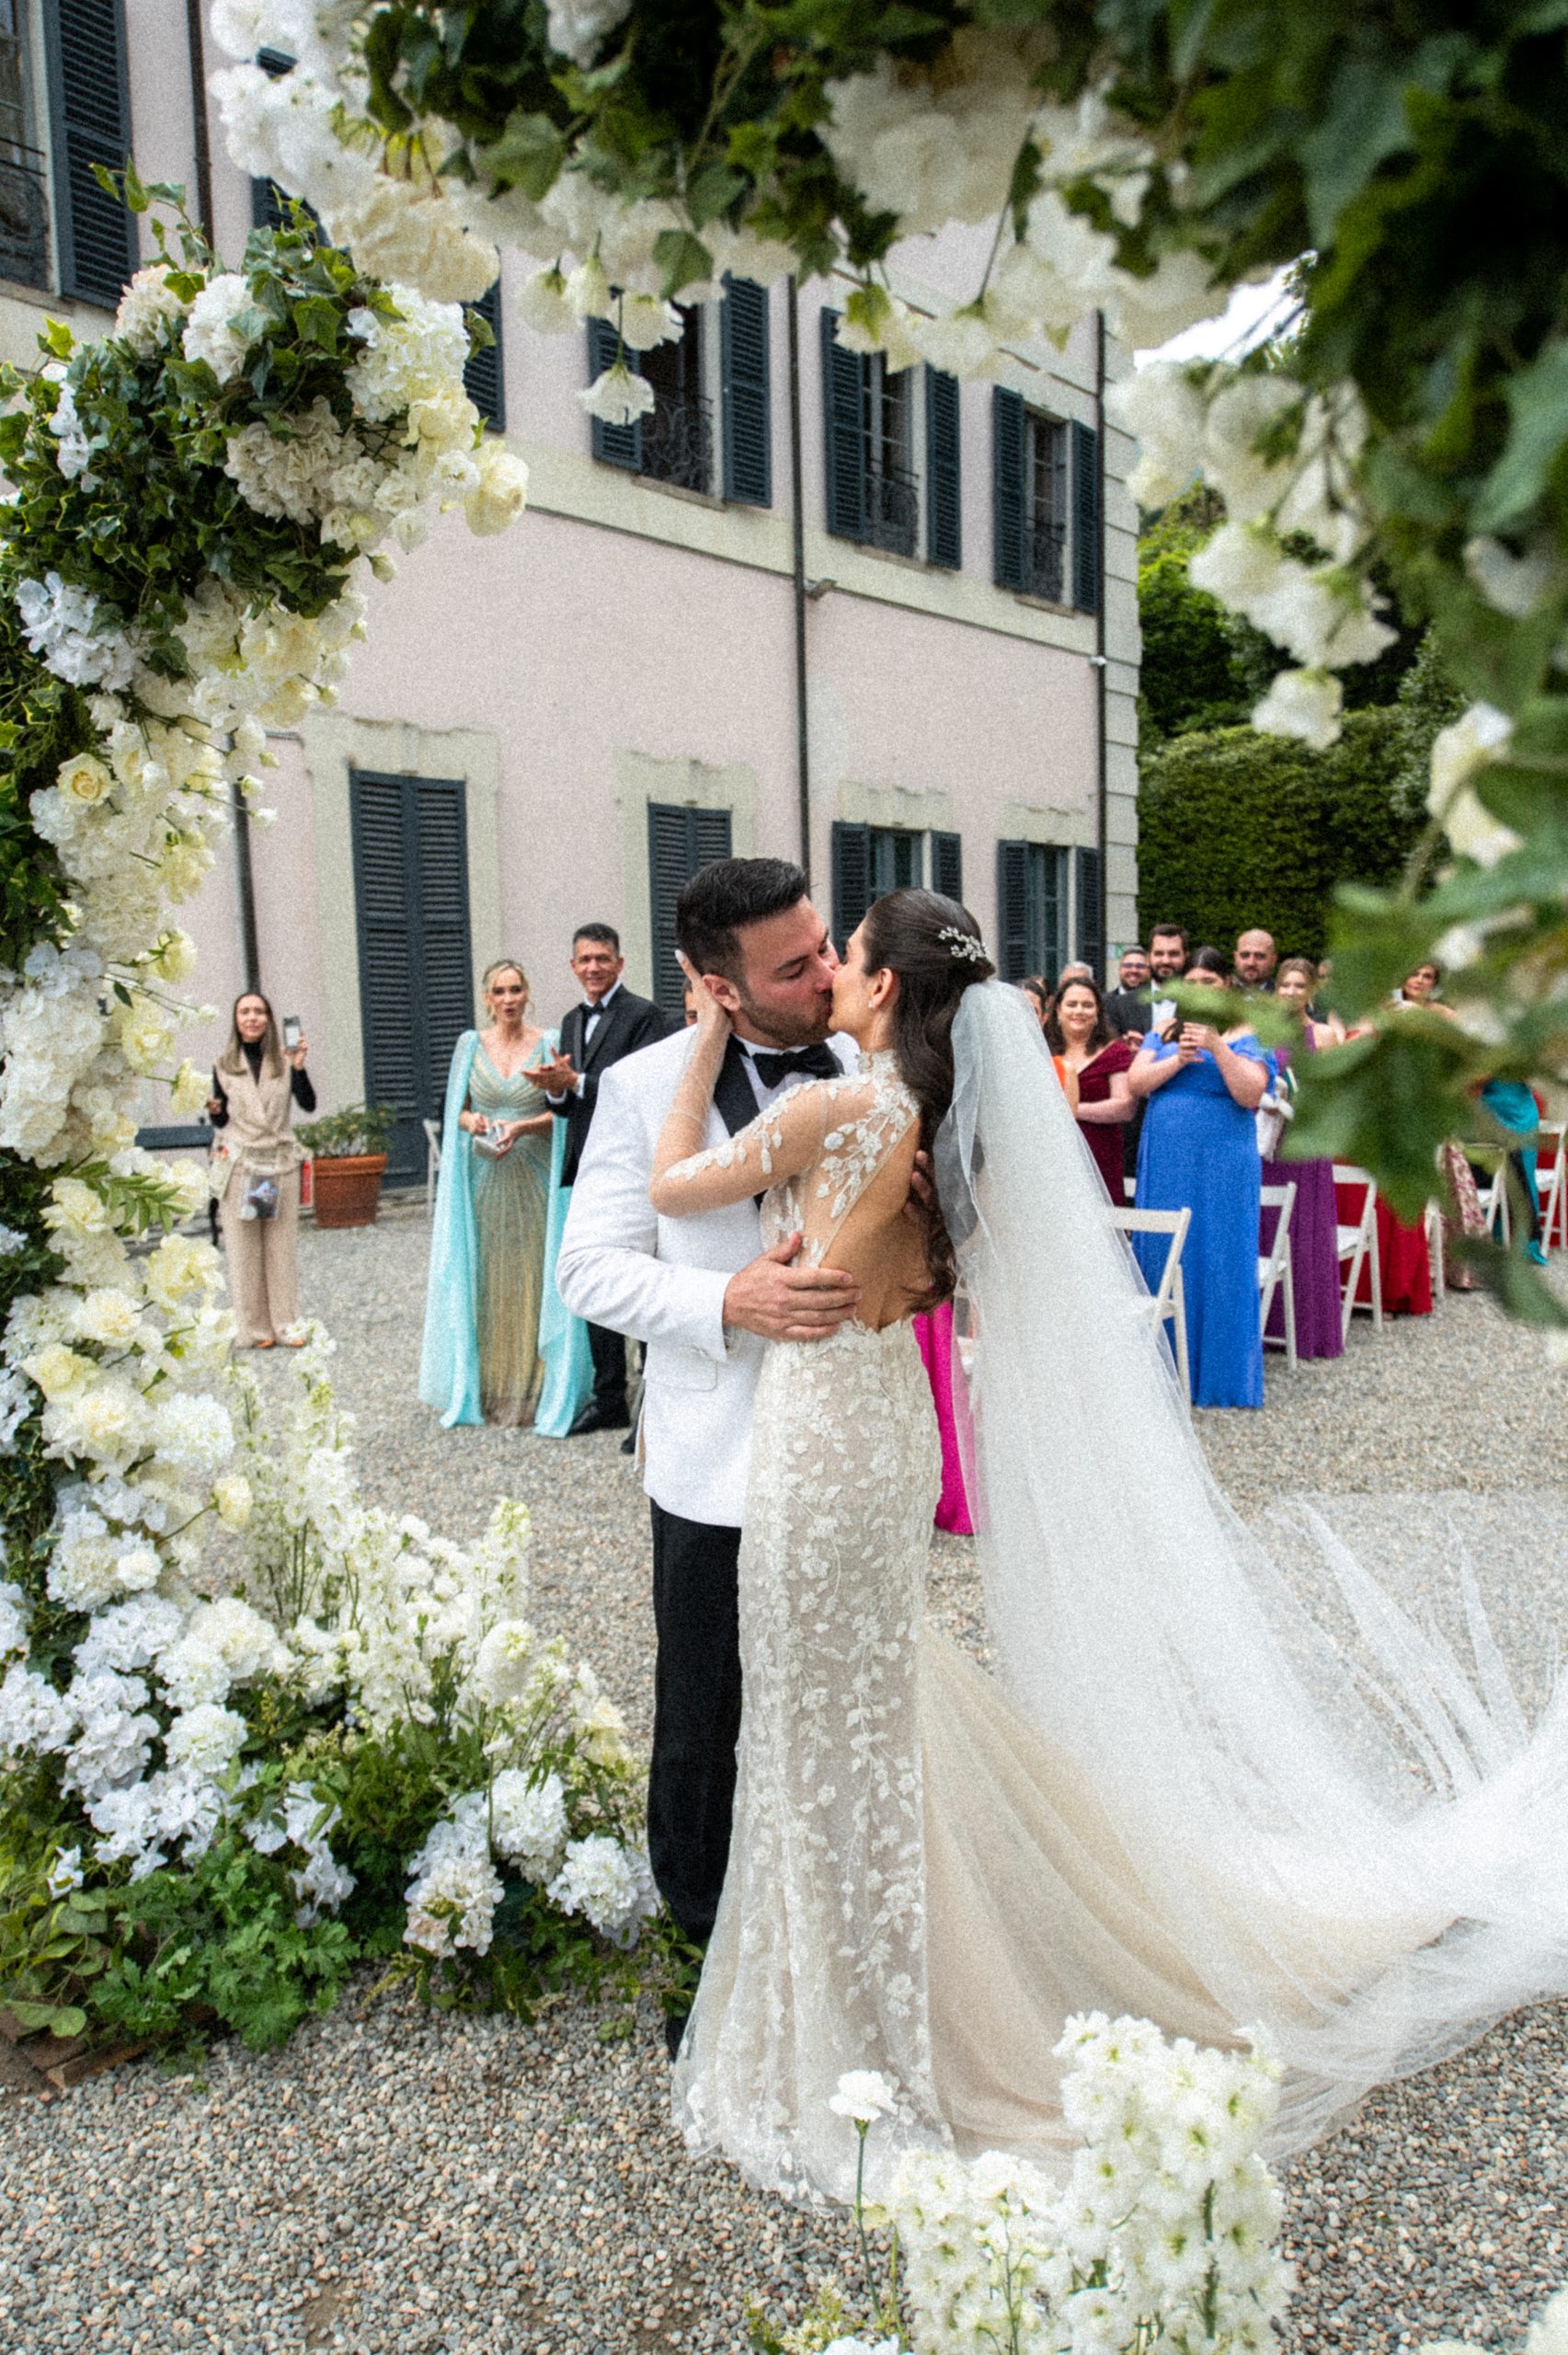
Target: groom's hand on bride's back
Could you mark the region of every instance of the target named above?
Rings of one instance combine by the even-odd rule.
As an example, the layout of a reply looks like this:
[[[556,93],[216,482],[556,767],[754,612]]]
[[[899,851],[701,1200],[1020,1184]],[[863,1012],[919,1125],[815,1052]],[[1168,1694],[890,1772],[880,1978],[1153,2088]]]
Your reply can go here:
[[[724,1296],[724,1326],[751,1331],[770,1340],[809,1340],[827,1337],[855,1312],[861,1290],[852,1278],[839,1270],[795,1264],[802,1239],[797,1232],[747,1265],[730,1279]]]

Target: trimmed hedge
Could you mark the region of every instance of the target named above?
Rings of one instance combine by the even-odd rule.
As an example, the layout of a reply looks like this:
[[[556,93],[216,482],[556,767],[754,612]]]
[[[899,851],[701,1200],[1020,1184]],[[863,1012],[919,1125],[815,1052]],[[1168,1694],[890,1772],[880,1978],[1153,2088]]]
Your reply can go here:
[[[1230,950],[1242,929],[1261,925],[1273,933],[1282,953],[1323,954],[1333,890],[1342,881],[1385,883],[1397,875],[1425,821],[1406,788],[1409,722],[1402,710],[1391,706],[1351,713],[1339,743],[1326,751],[1238,727],[1183,734],[1142,756],[1139,797],[1139,899],[1140,937],[1157,922],[1180,923],[1192,939]]]

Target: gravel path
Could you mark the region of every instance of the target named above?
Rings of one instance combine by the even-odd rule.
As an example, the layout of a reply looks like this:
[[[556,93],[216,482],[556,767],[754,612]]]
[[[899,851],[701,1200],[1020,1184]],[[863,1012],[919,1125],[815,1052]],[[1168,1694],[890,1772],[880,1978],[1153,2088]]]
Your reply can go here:
[[[657,2022],[564,2003],[534,2025],[426,2014],[400,1995],[307,2028],[279,2055],[217,2049],[201,2083],[132,2063],[47,2103],[0,2095],[0,2347],[17,2355],[336,2349],[371,2355],[629,2355],[632,2349],[740,2350],[749,2298],[790,2310],[822,2274],[853,2275],[843,2220],[803,2215],[746,2191],[723,2166],[691,2165],[666,2122],[667,2076]],[[1442,2070],[1374,2096],[1338,2136],[1289,2170],[1287,2232],[1302,2273],[1287,2335],[1293,2347],[1387,2349],[1445,2335],[1506,2348],[1568,2271],[1568,2003],[1517,2016]],[[1568,1510],[1568,1378],[1546,1372],[1538,1344],[1476,1298],[1449,1298],[1434,1319],[1356,1331],[1346,1361],[1291,1375],[1271,1360],[1265,1411],[1198,1418],[1216,1474],[1245,1513],[1288,1493],[1323,1492],[1358,1545],[1396,1544],[1414,1511],[1448,1550],[1470,1541],[1494,1569],[1487,1597],[1521,1662],[1543,1659],[1568,1631],[1562,1531]],[[416,1210],[398,1205],[375,1231],[303,1235],[303,1297],[338,1335],[338,1393],[357,1417],[366,1493],[460,1537],[477,1532],[498,1492],[524,1496],[533,1509],[536,1618],[569,1635],[646,1738],[652,1693],[644,1513],[633,1469],[609,1437],[559,1444],[509,1431],[444,1433],[414,1396],[428,1229]],[[967,1545],[935,1542],[931,1601],[954,1633],[978,1641],[978,1598]],[[282,1354],[262,1362],[269,1384],[289,1378]]]

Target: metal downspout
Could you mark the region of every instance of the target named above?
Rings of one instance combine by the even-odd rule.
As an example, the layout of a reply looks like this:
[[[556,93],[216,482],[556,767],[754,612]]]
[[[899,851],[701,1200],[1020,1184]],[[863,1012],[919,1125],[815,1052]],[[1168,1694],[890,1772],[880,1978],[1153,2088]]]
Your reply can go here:
[[[788,281],[789,417],[791,451],[794,637],[796,731],[797,800],[800,841],[799,860],[810,889],[812,849],[807,651],[807,585],[805,569],[798,297],[797,280],[792,275]]]

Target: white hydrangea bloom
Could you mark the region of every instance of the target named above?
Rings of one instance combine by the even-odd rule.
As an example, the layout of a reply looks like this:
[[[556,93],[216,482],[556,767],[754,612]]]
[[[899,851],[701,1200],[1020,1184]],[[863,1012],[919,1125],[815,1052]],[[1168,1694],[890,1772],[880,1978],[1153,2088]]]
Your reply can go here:
[[[57,675],[74,685],[121,688],[132,683],[137,654],[132,638],[101,615],[99,600],[89,591],[64,583],[58,572],[49,571],[42,582],[27,579],[18,587],[16,600],[29,648]]]
[[[27,1382],[17,1370],[8,1366],[0,1366],[0,1457],[15,1452],[16,1434],[30,1409],[31,1395]]]
[[[240,374],[249,346],[232,323],[250,306],[250,294],[246,280],[235,272],[221,272],[211,279],[192,302],[182,339],[182,349],[188,362],[208,364],[221,387]]]
[[[489,1796],[492,1843],[497,1853],[518,1866],[527,1879],[540,1883],[549,1882],[562,1863],[568,1828],[564,1788],[559,1776],[553,1772],[537,1783],[520,1769],[506,1769],[496,1776]]]
[[[72,1709],[45,1679],[18,1662],[10,1667],[0,1688],[0,1754],[11,1757],[63,1752],[71,1739],[76,1722]]]
[[[152,1413],[151,1440],[162,1462],[207,1484],[234,1453],[235,1436],[232,1419],[221,1400],[208,1396],[177,1393],[162,1400]]]
[[[0,1660],[7,1660],[16,1655],[27,1653],[29,1638],[30,1607],[25,1591],[12,1582],[0,1582]]]
[[[109,1788],[135,1780],[146,1766],[151,1741],[158,1733],[157,1720],[144,1709],[149,1689],[140,1677],[101,1670],[86,1677],[78,1671],[63,1697],[79,1729],[67,1749],[63,1785],[91,1800]]]
[[[176,1715],[165,1735],[165,1755],[170,1767],[184,1768],[200,1775],[216,1776],[225,1772],[243,1745],[248,1729],[243,1715],[209,1702]]]
[[[143,357],[150,357],[160,345],[166,325],[185,318],[186,305],[168,285],[166,265],[156,264],[135,272],[123,293],[115,321],[114,332]]]
[[[70,481],[81,477],[85,488],[92,488],[95,478],[89,471],[91,451],[89,438],[78,414],[73,391],[69,385],[62,385],[49,430],[57,442],[56,462],[63,477]]]
[[[404,414],[414,402],[460,380],[468,356],[468,337],[462,309],[457,304],[431,302],[407,285],[394,283],[387,287],[399,316],[387,320],[364,308],[349,314],[348,331],[364,349],[347,373],[348,386],[361,414],[374,423]]]
[[[181,1635],[187,1614],[174,1601],[150,1593],[142,1593],[96,1613],[84,1637],[72,1653],[79,1672],[89,1677],[104,1671],[129,1671],[147,1667]]]
[[[567,1913],[581,1913],[601,1934],[618,1946],[628,1947],[634,1943],[643,1922],[657,1911],[658,1901],[646,1854],[607,1835],[598,1834],[568,1844],[563,1867],[549,1888],[549,1896]]]

